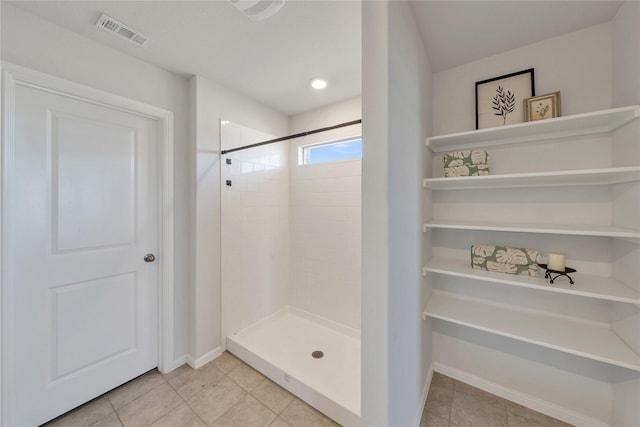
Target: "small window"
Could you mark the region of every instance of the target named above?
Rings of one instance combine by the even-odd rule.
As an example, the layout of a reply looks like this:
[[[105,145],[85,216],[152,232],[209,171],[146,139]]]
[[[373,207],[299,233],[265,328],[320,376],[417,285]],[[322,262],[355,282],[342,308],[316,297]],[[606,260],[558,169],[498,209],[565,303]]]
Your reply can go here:
[[[362,139],[358,138],[309,146],[301,147],[301,164],[314,164],[337,161],[362,158]]]

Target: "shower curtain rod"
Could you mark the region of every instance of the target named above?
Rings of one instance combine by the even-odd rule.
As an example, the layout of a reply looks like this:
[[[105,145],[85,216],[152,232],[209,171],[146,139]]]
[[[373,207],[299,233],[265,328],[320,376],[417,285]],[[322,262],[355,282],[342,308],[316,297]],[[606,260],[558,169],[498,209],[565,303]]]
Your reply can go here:
[[[221,155],[224,155],[233,152],[246,149],[273,143],[287,140],[305,136],[313,134],[327,131],[339,128],[353,125],[361,123],[363,121],[360,119],[351,121],[339,124],[332,126],[303,132],[278,138],[257,143],[239,147],[220,151]]]

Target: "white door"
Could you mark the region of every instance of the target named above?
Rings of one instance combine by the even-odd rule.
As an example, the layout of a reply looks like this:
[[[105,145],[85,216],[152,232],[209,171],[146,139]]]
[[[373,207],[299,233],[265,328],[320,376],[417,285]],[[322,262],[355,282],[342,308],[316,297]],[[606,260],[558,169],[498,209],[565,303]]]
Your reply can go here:
[[[146,253],[157,254],[158,230],[157,140],[159,132],[158,121],[110,107],[24,85],[17,85],[15,91],[15,146],[8,160],[12,165],[8,180],[8,241],[5,265],[10,271],[5,295],[8,299],[5,329],[10,334],[5,339],[5,380],[11,405],[5,414],[14,426],[37,426],[157,366],[158,360],[158,262],[144,262]]]

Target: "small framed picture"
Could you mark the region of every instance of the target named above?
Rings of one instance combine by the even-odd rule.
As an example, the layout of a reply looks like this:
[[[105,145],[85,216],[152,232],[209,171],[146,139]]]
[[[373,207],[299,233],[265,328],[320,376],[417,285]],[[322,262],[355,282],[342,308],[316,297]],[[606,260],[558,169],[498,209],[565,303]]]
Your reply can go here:
[[[525,118],[523,107],[523,100],[535,96],[534,75],[534,68],[529,69],[489,79],[481,81],[475,83],[476,107],[476,129],[482,129],[524,122]]]
[[[557,117],[561,117],[561,104],[560,91],[544,95],[528,98],[524,100],[524,104],[525,116],[527,121],[534,121]]]

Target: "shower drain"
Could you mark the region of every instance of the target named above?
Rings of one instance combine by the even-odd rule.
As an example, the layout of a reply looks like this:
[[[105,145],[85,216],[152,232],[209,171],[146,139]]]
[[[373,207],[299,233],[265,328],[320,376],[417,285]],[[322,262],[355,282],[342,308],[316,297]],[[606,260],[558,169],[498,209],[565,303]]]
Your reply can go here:
[[[324,352],[319,350],[315,350],[317,351],[313,351],[311,355],[312,355],[313,358],[318,359],[322,358],[324,356]]]

